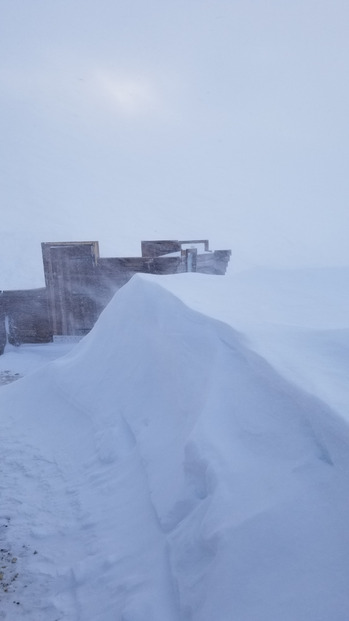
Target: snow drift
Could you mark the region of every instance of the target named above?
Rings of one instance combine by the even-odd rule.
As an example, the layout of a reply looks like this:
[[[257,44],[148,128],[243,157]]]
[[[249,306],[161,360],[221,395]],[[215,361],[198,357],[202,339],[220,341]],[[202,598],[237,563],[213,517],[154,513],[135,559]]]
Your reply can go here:
[[[347,427],[326,405],[283,379],[264,359],[249,350],[243,337],[225,324],[187,308],[175,295],[137,275],[115,296],[92,331],[71,353],[12,385],[3,387],[0,394],[2,471],[1,480],[0,540],[2,549],[16,558],[17,578],[11,582],[9,562],[4,571],[7,589],[0,590],[0,618],[13,619],[88,621],[251,621],[347,621],[349,606],[349,506],[347,495],[349,468],[349,437]]]

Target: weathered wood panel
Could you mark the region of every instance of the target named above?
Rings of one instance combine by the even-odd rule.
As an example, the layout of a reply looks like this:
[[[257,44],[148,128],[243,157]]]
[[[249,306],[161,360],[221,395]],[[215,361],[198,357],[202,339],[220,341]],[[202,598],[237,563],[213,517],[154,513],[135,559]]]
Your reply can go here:
[[[118,289],[124,285],[135,273],[166,274],[173,274],[191,271],[213,274],[224,274],[226,270],[231,254],[229,250],[209,252],[208,240],[159,240],[142,242],[142,257],[100,258],[98,242],[48,242],[42,244],[42,250],[46,288],[34,290],[3,292],[0,296],[0,354],[8,337],[11,343],[46,342],[59,335],[72,336],[85,334],[92,328],[102,311]]]
[[[230,259],[231,251],[229,250],[222,250],[220,251],[215,251],[201,255],[197,255],[197,260],[196,271],[200,273],[204,273],[218,275],[224,275],[226,272],[228,264]]]
[[[159,240],[155,241],[141,241],[141,249],[142,257],[156,257],[167,254],[180,251],[181,249],[181,245],[179,241],[175,240]]]
[[[56,243],[42,243],[42,250],[46,284],[48,294],[49,310],[52,334],[57,335],[61,334],[68,335],[84,334],[90,330],[92,318],[96,319],[96,311],[94,302],[85,293],[95,288],[95,276],[94,271],[96,267],[99,254],[98,242],[72,242]]]
[[[42,342],[49,342],[52,337],[49,318],[47,292],[46,288],[39,288],[41,289],[4,291],[1,297],[1,308],[0,313],[2,324],[1,332],[3,339],[4,333],[5,319],[7,326],[5,329],[5,334],[11,344],[17,345],[21,343]]]

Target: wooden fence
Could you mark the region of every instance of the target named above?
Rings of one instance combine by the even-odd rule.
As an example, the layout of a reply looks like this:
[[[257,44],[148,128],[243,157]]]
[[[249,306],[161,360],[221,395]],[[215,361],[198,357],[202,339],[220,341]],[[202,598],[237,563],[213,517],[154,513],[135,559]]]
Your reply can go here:
[[[136,273],[148,273],[161,275],[181,273],[191,271],[220,275],[225,274],[231,254],[230,250],[209,251],[208,240],[160,240],[142,242],[142,257],[100,258],[98,242],[55,242],[42,244],[42,252],[46,287],[41,289],[3,292],[0,296],[0,354],[7,339],[14,344],[33,342],[46,342],[58,335],[84,335],[92,328],[101,312],[117,290],[121,287]]]

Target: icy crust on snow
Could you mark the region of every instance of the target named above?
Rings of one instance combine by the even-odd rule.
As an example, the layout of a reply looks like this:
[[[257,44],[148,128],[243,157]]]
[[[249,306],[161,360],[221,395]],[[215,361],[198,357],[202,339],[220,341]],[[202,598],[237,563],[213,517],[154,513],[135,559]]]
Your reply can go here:
[[[68,355],[16,383],[0,389],[2,455],[1,500],[3,547],[23,549],[15,593],[0,593],[2,617],[15,619],[87,621],[233,621],[310,621],[346,621],[349,608],[349,506],[348,502],[349,448],[348,428],[327,406],[281,378],[261,357],[249,350],[241,335],[225,324],[194,311],[157,284],[137,275],[116,295],[91,332]]]

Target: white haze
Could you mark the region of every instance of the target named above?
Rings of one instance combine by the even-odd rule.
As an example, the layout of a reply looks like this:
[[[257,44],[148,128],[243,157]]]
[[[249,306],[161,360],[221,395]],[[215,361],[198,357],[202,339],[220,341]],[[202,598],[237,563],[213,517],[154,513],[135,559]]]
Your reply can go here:
[[[0,289],[43,285],[40,241],[98,239],[104,256],[138,255],[140,239],[209,237],[214,247],[232,248],[234,267],[348,265],[348,128],[347,117],[349,88],[347,78],[349,43],[347,32],[349,9],[347,1],[299,0],[283,3],[278,0],[208,1],[130,0],[126,3],[111,0],[93,1],[2,0],[0,20],[1,243],[0,248],[1,276]]]

